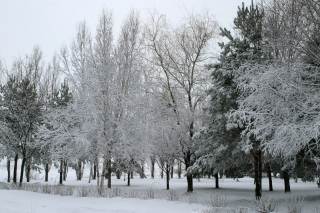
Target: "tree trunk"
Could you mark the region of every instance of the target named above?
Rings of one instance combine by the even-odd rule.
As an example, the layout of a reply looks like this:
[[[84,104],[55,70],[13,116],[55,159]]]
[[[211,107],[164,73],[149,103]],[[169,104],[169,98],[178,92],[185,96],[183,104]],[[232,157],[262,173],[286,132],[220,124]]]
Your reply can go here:
[[[267,169],[268,176],[269,182],[269,191],[273,191],[272,176],[270,163],[269,162]]]
[[[219,175],[217,172],[215,175],[214,173],[215,181],[215,188],[219,188]]]
[[[81,180],[83,177],[85,167],[85,163],[84,161],[81,167],[81,171],[80,169],[81,173],[80,172],[81,175]]]
[[[98,176],[96,176],[97,182],[97,186],[99,186],[100,185],[99,180],[100,180],[99,177],[100,177],[99,174],[100,176],[99,171],[99,166],[97,165],[96,167],[97,171],[96,175]]]
[[[107,164],[106,166],[107,163],[105,159],[103,162],[102,174],[101,175],[100,188],[101,192],[104,188],[104,182],[106,170]]]
[[[24,170],[26,159],[24,155],[23,157],[21,166],[20,181],[19,185],[20,189],[22,186],[24,171]]]
[[[250,151],[254,159],[254,167],[255,179],[254,177],[255,185],[255,195],[257,200],[260,200],[261,198],[262,193],[261,182],[261,177],[260,170],[259,166],[261,161],[261,152],[260,150],[256,151],[259,153],[255,153],[252,149]]]
[[[171,179],[173,179],[174,167],[172,165],[171,170]]]
[[[187,192],[193,192],[193,176],[192,174],[188,174],[187,172]],[[191,162],[191,155],[189,150],[186,154],[184,161],[185,159],[186,172],[189,167]]]
[[[155,165],[155,158],[151,158],[151,178],[154,179]]]
[[[28,164],[26,167],[26,176],[27,182],[30,182],[30,178],[31,166]]]
[[[97,169],[97,165],[95,164],[94,163],[93,170],[93,175],[92,179],[95,180],[96,178]]]
[[[193,192],[193,175],[192,174],[188,174],[187,177],[187,181],[188,185],[187,192]]]
[[[77,171],[78,171],[77,174],[77,180],[81,180],[82,174],[81,175],[82,167],[82,163],[79,159],[78,163],[77,168],[78,166]]]
[[[18,154],[16,154],[14,162],[14,167],[13,182],[16,183],[17,183],[17,170],[18,158]]]
[[[118,169],[118,171],[116,171],[116,175],[117,179],[121,179],[121,173]]]
[[[63,160],[61,160],[60,165],[60,175],[59,184],[62,185],[63,183],[63,163],[64,165]]]
[[[50,164],[46,163],[45,168],[45,182],[48,182],[48,177],[49,169],[49,165]]]
[[[146,178],[144,166],[144,162],[140,163],[142,164],[141,167],[140,174],[140,178]]]
[[[182,168],[180,160],[178,160],[178,177],[180,180],[181,177],[182,169],[181,166]]]
[[[90,168],[89,181],[88,182],[90,183],[92,179],[93,173],[93,166],[91,161],[90,164]]]
[[[166,168],[166,180],[167,190],[169,190],[169,186],[170,176],[170,167],[167,163]]]
[[[8,175],[7,178],[7,182],[10,182],[10,160],[8,156],[7,158],[7,171]]]
[[[109,158],[108,163],[108,186],[106,187],[111,188],[111,178],[112,170],[111,165],[111,161]]]
[[[161,174],[160,172],[161,178],[162,180],[164,176],[164,171],[162,170],[164,170],[162,166],[161,170]]]
[[[130,186],[130,172],[128,172],[128,178],[127,176],[128,181],[127,179],[128,183],[127,181],[127,186]]]
[[[131,179],[135,178],[133,176],[133,172],[131,172]]]
[[[283,171],[284,183],[285,189],[285,193],[292,191],[290,189],[290,184],[289,179],[290,181],[290,177],[287,171]]]
[[[65,182],[67,177],[68,171],[68,167],[67,160],[65,160],[64,163],[63,175],[63,179]]]

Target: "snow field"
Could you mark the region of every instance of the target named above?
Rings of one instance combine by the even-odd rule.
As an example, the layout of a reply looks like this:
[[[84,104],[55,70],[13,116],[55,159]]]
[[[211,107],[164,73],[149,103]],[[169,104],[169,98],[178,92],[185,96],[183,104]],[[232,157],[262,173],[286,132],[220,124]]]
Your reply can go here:
[[[149,170],[146,171],[147,179],[141,179],[138,175],[131,179],[131,186],[127,186],[127,182],[122,174],[121,180],[112,175],[112,190],[119,190],[120,197],[106,198],[102,197],[98,197],[93,193],[96,188],[97,181],[93,179],[90,184],[88,183],[89,169],[87,165],[84,171],[84,178],[80,181],[76,181],[76,174],[74,170],[70,168],[67,179],[64,183],[65,186],[76,186],[72,196],[65,196],[45,194],[16,190],[0,190],[0,212],[50,212],[81,212],[146,212],[203,212],[214,199],[215,196],[222,196],[226,198],[227,208],[236,209],[240,207],[251,208],[254,201],[254,188],[253,179],[248,177],[242,178],[238,181],[231,179],[224,178],[219,180],[220,189],[214,189],[215,184],[214,179],[202,178],[200,180],[194,179],[194,193],[186,193],[187,186],[186,177],[179,179],[176,175],[170,181],[170,191],[166,190],[166,179],[161,179],[158,171],[155,178],[151,180]],[[296,204],[294,198],[305,197],[307,202],[303,207],[303,212],[317,212],[316,209],[320,204],[320,190],[315,183],[304,183],[299,180],[296,184],[293,180],[290,181],[292,193],[284,193],[284,187],[283,180],[279,178],[273,178],[273,192],[268,192],[268,181],[265,177],[263,180],[263,199],[274,198],[278,206],[276,212],[287,212],[287,203]],[[59,180],[58,170],[53,166],[50,171],[48,184],[44,182],[44,172],[40,173],[33,171],[32,177],[34,177],[28,185],[57,185]],[[0,161],[0,182],[6,182],[7,174],[5,161]],[[145,194],[148,190],[152,190],[156,199],[146,199]],[[80,190],[89,190],[89,197],[81,197]],[[224,208],[218,212],[227,212]],[[138,197],[136,198],[127,198],[129,197]]]

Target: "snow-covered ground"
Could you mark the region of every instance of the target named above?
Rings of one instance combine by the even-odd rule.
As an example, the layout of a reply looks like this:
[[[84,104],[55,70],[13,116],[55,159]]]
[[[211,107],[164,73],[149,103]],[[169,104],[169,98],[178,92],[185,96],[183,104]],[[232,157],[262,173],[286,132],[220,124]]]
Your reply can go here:
[[[134,198],[109,198],[85,197],[52,195],[16,190],[0,190],[0,212],[7,213],[20,212],[22,213],[47,212],[51,213],[56,212],[62,213],[67,212],[87,213],[94,212],[111,212],[128,213],[163,212],[170,213],[199,212],[207,207],[202,204],[207,203],[213,194],[228,195],[228,208],[250,207],[250,202],[254,201],[254,188],[253,179],[248,177],[239,179],[239,183],[235,180],[226,178],[220,179],[220,189],[214,189],[214,179],[203,178],[199,181],[194,178],[194,191],[191,195],[186,193],[187,183],[185,178],[178,179],[175,175],[170,181],[170,188],[176,192],[180,196],[182,201],[167,201],[165,195],[169,193],[166,189],[166,183],[165,179],[161,179],[159,173],[154,180],[150,178],[147,170],[147,179],[141,179],[137,175],[131,181],[131,186],[126,186],[127,182],[123,180],[123,175],[119,181],[114,175],[112,178],[112,187],[118,187],[124,190],[143,190],[151,187],[156,190],[156,194],[163,194],[162,199],[151,199],[145,200]],[[263,178],[263,197],[272,197],[276,199],[278,204],[278,212],[287,212],[286,201],[293,197],[307,197],[308,201],[303,208],[303,212],[315,212],[316,206],[319,205],[318,200],[320,200],[320,190],[315,183],[304,183],[300,181],[296,184],[292,179],[291,184],[291,193],[284,193],[284,186],[283,181],[279,178],[273,178],[274,192],[268,192],[268,180]],[[69,168],[68,178],[63,185],[96,185],[96,180],[88,184],[89,169],[85,169],[83,181],[76,181],[75,171]],[[30,184],[48,184],[44,182],[44,172],[40,173],[32,172],[33,179]],[[52,167],[49,176],[49,184],[57,185],[59,180],[58,170]],[[0,182],[6,182],[7,173],[6,168],[6,161],[0,161]]]

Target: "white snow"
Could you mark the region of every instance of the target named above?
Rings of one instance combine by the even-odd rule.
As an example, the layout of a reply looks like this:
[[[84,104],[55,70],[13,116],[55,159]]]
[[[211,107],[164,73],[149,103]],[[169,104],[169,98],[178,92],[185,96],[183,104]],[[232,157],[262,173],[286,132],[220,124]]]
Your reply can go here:
[[[215,184],[214,179],[202,178],[200,180],[194,179],[194,191],[191,195],[186,193],[187,183],[185,178],[178,179],[176,176],[170,180],[170,189],[175,191],[183,198],[193,197],[197,204],[180,201],[167,201],[164,195],[163,199],[151,199],[145,200],[134,198],[108,198],[86,197],[51,195],[18,190],[0,190],[0,213],[38,213],[42,212],[55,213],[73,212],[80,213],[102,212],[109,213],[113,212],[122,213],[148,213],[146,212],[160,213],[164,212],[169,213],[175,213],[200,212],[200,210],[207,208],[204,203],[208,202],[210,196],[217,193],[228,195],[229,200],[227,208],[250,207],[250,202],[254,200],[254,188],[253,179],[248,177],[242,178],[237,182],[236,180],[224,178],[220,180],[220,189],[214,189]],[[316,201],[320,199],[320,190],[315,183],[306,183],[299,181],[296,183],[291,179],[291,193],[284,193],[284,186],[283,181],[279,178],[273,178],[273,192],[268,192],[268,179],[263,178],[263,197],[275,197],[278,203],[278,212],[286,212],[286,199],[294,197],[308,197],[308,202],[304,207],[302,212],[315,212],[316,206],[320,204]],[[112,187],[119,187],[125,190],[144,189],[151,187],[155,189],[157,194],[167,194],[165,178],[161,179],[158,173],[155,179],[151,179],[147,171],[147,179],[140,179],[139,175],[131,179],[131,186],[126,186],[127,182],[123,180],[123,175],[119,181],[114,175],[112,178]],[[37,180],[33,179],[30,184],[40,183],[57,185],[59,178],[57,170],[53,166],[49,174],[49,183],[44,183],[44,171],[39,174],[34,172],[32,176]],[[75,171],[69,168],[68,178],[64,185],[96,185],[96,181],[92,181],[91,184],[88,184],[88,168],[85,169],[84,178],[80,181],[76,181]],[[6,182],[7,170],[6,172],[5,160],[0,163],[0,182]]]

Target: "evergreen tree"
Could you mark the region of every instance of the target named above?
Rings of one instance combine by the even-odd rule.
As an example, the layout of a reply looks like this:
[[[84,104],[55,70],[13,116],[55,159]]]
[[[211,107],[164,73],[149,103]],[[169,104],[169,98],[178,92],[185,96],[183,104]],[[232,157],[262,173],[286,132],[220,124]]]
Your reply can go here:
[[[264,14],[252,3],[250,7],[245,7],[244,3],[238,9],[237,16],[234,20],[234,29],[238,36],[234,37],[226,28],[221,29],[221,35],[229,40],[228,43],[218,43],[222,50],[219,59],[219,63],[207,67],[213,70],[212,75],[213,81],[213,85],[209,91],[211,98],[211,103],[207,110],[211,116],[210,122],[204,132],[205,136],[211,141],[206,145],[214,148],[209,150],[213,153],[221,168],[226,168],[226,173],[238,176],[242,173],[249,173],[250,164],[247,156],[240,149],[241,133],[244,127],[241,123],[235,125],[229,123],[227,115],[230,111],[238,109],[238,102],[245,94],[241,93],[237,88],[238,79],[245,80],[241,74],[247,69],[258,64],[264,64],[268,61],[269,57],[264,44],[263,39],[262,22]],[[251,138],[251,149],[249,150],[254,159],[254,165],[256,189],[256,198],[260,199],[261,195],[262,153],[258,142],[253,135]],[[235,165],[236,162],[241,165]]]
[[[24,170],[27,159],[31,158],[38,148],[35,143],[34,136],[36,132],[38,126],[41,121],[42,116],[41,109],[41,103],[38,98],[35,85],[26,77],[20,80],[12,76],[4,87],[0,88],[3,95],[3,98],[1,102],[1,107],[5,109],[3,118],[5,123],[7,123],[9,128],[13,134],[13,138],[8,141],[7,147],[10,147],[11,150],[14,150],[21,155],[22,159],[21,171],[20,176],[20,186],[21,186],[23,179]]]

